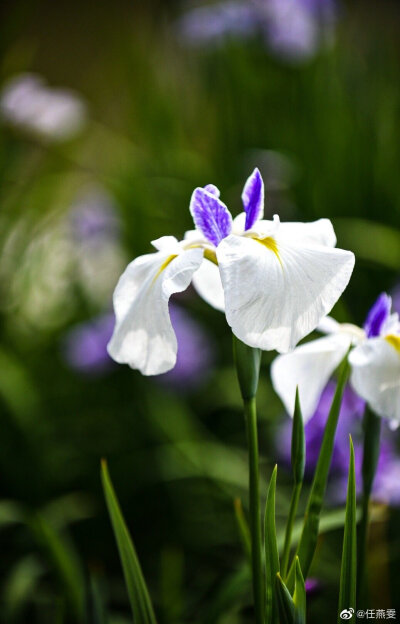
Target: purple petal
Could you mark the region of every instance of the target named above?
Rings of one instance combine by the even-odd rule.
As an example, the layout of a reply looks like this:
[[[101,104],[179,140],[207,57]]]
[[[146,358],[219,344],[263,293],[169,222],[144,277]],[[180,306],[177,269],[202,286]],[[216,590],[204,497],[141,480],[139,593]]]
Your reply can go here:
[[[384,293],[382,293],[378,298],[369,311],[364,327],[368,338],[379,336],[383,326],[390,314],[391,308],[391,297]]]
[[[258,168],[255,168],[253,172],[248,179],[245,184],[242,195],[243,206],[246,213],[245,230],[250,229],[255,223],[258,220],[263,217],[264,201],[264,185],[262,177]]]
[[[205,190],[218,198],[220,197],[220,191],[216,186],[212,184],[209,184],[205,186],[204,189]]]
[[[216,195],[203,188],[198,188],[193,192],[190,204],[190,211],[196,226],[210,242],[216,246],[227,236],[230,234],[232,226],[232,217],[225,204],[220,201]]]

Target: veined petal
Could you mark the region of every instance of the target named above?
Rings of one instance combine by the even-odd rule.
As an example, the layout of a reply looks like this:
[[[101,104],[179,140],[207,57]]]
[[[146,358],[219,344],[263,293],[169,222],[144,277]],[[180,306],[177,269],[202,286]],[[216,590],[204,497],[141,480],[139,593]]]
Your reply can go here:
[[[115,290],[113,299],[116,321],[113,335],[108,345],[108,352],[116,362],[129,364],[132,368],[139,369],[144,375],[154,375],[168,371],[176,364],[177,342],[170,320],[168,306],[169,299],[172,294],[185,290],[189,284],[193,274],[199,267],[203,259],[203,250],[193,249],[174,255],[162,251],[139,257],[129,264],[119,281]]]
[[[205,186],[204,189],[205,190],[219,198],[220,196],[220,190],[216,186],[212,184],[209,184]]]
[[[307,223],[297,222],[280,223],[279,235],[285,238],[288,242],[292,242],[304,244],[316,244],[331,247],[335,247],[337,239],[331,221],[328,219],[324,218],[316,221]]]
[[[242,194],[242,199],[244,210],[246,214],[245,226],[245,230],[251,229],[256,222],[263,217],[264,207],[264,183],[260,171],[256,167],[253,172],[246,181]]]
[[[368,338],[379,336],[385,324],[390,316],[392,301],[390,296],[385,293],[382,293],[374,303],[368,313],[364,328]]]
[[[225,307],[224,296],[219,269],[217,265],[205,259],[193,276],[192,283],[198,293],[206,302],[217,310],[224,311]]]
[[[272,363],[271,372],[273,387],[281,399],[288,414],[292,417],[294,410],[296,389],[298,385],[300,401],[304,422],[308,421],[313,415],[317,407],[321,395],[332,374],[344,357],[351,343],[351,337],[344,334],[332,334],[299,346],[290,353],[278,356]]]
[[[366,341],[354,349],[350,355],[349,360],[352,368],[351,383],[356,392],[369,403],[372,409],[380,416],[391,420],[400,421],[400,336],[393,336],[391,341],[389,336],[385,338],[376,337]]]
[[[294,348],[301,339],[313,330],[334,305],[348,284],[354,265],[354,255],[350,252],[333,248],[314,245],[289,244],[279,236],[279,229],[277,235],[260,240],[232,235],[222,241],[216,251],[225,295],[226,317],[235,335],[248,345],[266,350],[276,349],[280,352],[286,352]]]
[[[190,205],[190,211],[197,229],[201,231],[208,241],[217,246],[223,238],[230,234],[232,227],[232,217],[228,209],[224,203],[220,201],[216,195],[200,187],[195,189],[192,195]]]

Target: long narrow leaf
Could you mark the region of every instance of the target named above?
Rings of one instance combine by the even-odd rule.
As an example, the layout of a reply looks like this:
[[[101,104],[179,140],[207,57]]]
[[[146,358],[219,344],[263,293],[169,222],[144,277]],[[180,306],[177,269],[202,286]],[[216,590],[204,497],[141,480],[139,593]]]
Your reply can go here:
[[[106,501],[114,532],[117,543],[123,569],[127,588],[135,623],[136,624],[156,624],[156,620],[150,598],[137,555],[122,514],[109,474],[106,462],[103,460],[101,464],[101,474],[103,487]]]
[[[303,528],[297,552],[301,565],[304,576],[306,578],[314,555],[317,543],[319,527],[320,515],[327,482],[333,449],[335,434],[344,390],[349,374],[349,366],[346,354],[346,357],[342,365],[341,371],[326,425],[323,439],[308,501]],[[294,579],[295,566],[293,561],[289,575],[288,582],[289,587],[293,587]]]
[[[350,459],[348,481],[345,524],[344,531],[343,550],[341,568],[339,603],[339,608],[338,613],[340,614],[342,610],[351,608],[355,611],[356,597],[357,549],[356,518],[356,487],[355,470],[354,449],[351,435],[350,438]],[[355,619],[354,612],[350,619]],[[339,614],[338,623],[342,621]]]
[[[294,603],[295,615],[295,624],[306,624],[306,593],[305,584],[300,565],[299,559],[300,558],[296,557],[295,562],[295,586],[293,598]]]
[[[246,555],[251,562],[251,539],[250,530],[244,513],[242,504],[241,499],[237,498],[234,501],[234,509],[239,533],[243,546]]]
[[[275,466],[271,478],[267,495],[264,526],[265,528],[265,554],[266,576],[266,609],[265,620],[267,624],[275,621],[277,616],[275,586],[277,573],[280,571],[279,557],[276,534],[275,513],[275,499],[277,472],[277,466]]]
[[[276,587],[277,600],[279,612],[279,624],[295,624],[295,606],[293,600],[289,591],[281,577],[279,573],[276,576],[275,589]]]
[[[306,456],[305,447],[305,439],[304,426],[300,403],[298,386],[296,392],[292,431],[291,458],[294,485],[290,503],[289,513],[287,522],[282,560],[282,575],[285,579],[288,566],[292,540],[292,533],[303,482]]]

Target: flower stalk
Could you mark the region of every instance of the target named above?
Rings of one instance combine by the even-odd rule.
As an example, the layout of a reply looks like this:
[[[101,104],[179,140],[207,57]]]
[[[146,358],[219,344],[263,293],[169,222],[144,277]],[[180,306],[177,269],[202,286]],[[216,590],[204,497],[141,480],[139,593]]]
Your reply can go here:
[[[368,535],[369,513],[370,498],[375,475],[379,458],[380,446],[380,439],[381,419],[366,406],[363,423],[364,433],[363,460],[362,467],[362,481],[363,485],[362,498],[362,511],[361,520],[359,525],[358,542],[359,549],[358,556],[358,589],[357,593],[358,597],[358,601],[366,597],[368,580],[367,577],[367,549]]]
[[[261,351],[247,346],[235,337],[233,337],[233,350],[239,384],[243,401],[247,435],[249,468],[249,500],[250,522],[252,578],[254,607],[256,624],[263,624],[264,617],[265,589],[262,556],[262,538],[260,504],[259,483],[259,459],[256,402],[256,394],[258,385]]]

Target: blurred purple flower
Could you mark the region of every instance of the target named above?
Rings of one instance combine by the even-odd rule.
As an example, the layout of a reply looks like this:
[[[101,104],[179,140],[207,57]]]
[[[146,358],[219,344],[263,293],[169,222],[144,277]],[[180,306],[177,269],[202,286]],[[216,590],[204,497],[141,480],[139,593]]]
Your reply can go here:
[[[69,367],[79,372],[87,374],[96,375],[106,372],[115,365],[107,352],[107,344],[111,337],[114,325],[114,315],[110,313],[92,320],[82,323],[70,329],[64,339],[63,346],[63,355],[65,360]]]
[[[157,376],[156,379],[164,385],[180,391],[191,391],[201,386],[206,380],[213,369],[215,358],[215,353],[212,347],[212,343],[206,331],[181,307],[171,302],[169,308],[171,321],[176,334],[178,346],[176,366],[166,373]]]
[[[349,434],[351,434],[354,442],[357,491],[361,493],[362,483],[361,473],[363,448],[362,437],[362,418],[365,402],[355,394],[351,387],[347,386],[345,390],[337,428],[332,458],[330,478],[330,498],[337,502],[343,502],[346,497],[346,493],[349,459]],[[373,492],[375,499],[395,505],[400,504],[400,457],[397,456],[393,438],[393,431],[387,438],[384,431],[382,437],[380,454]],[[335,383],[330,381],[322,394],[315,413],[305,426],[306,446],[306,478],[311,478],[316,466],[327,419],[335,390]],[[277,445],[282,459],[288,466],[290,462],[292,421],[287,419],[277,434]]]
[[[319,580],[311,577],[312,578],[307,578],[305,581],[305,587],[307,595],[307,597],[311,597],[318,593],[319,592],[321,588],[321,584]]]
[[[180,34],[185,42],[193,45],[210,44],[218,44],[227,36],[238,38],[248,38],[260,33],[271,51],[284,60],[292,62],[300,62],[313,56],[321,45],[332,39],[337,14],[335,0],[251,0],[247,2],[230,0],[189,10],[179,21],[178,26]]]
[[[70,212],[70,223],[73,239],[80,244],[95,244],[104,242],[106,240],[114,240],[118,238],[120,231],[120,225],[113,202],[109,196],[103,191],[98,189],[94,189],[87,192],[75,203]]]
[[[226,1],[217,4],[197,7],[190,10],[183,15],[178,22],[178,30],[180,35],[185,42],[194,45],[199,45],[205,43],[219,43],[225,36],[232,36],[236,38],[246,38],[254,34],[258,28],[257,14],[254,12],[254,8],[248,2],[232,1]]]
[[[3,119],[13,125],[39,137],[47,141],[62,141],[73,137],[82,129],[86,121],[87,114],[86,105],[82,98],[70,90],[50,88],[41,77],[33,74],[24,73],[14,76],[5,83],[0,95],[0,111]]]

